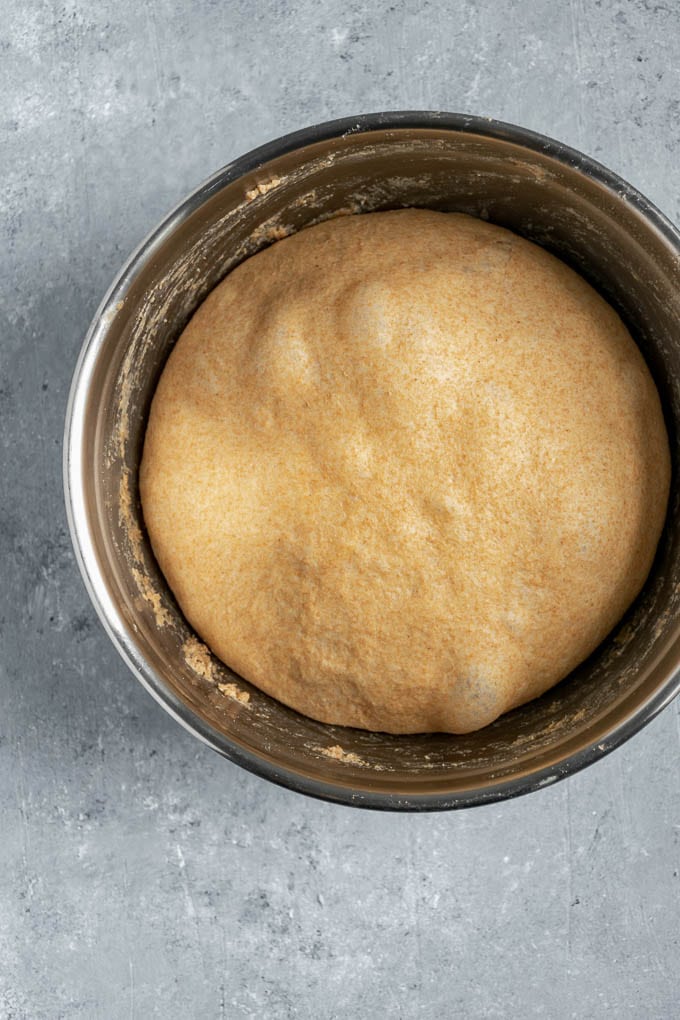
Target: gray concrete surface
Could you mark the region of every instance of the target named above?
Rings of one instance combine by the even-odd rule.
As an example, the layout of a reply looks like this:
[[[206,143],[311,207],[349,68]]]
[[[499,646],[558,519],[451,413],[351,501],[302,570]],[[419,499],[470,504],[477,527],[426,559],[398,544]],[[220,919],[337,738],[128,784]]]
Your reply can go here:
[[[612,757],[561,785],[518,801],[454,815],[389,817],[316,803],[268,785],[217,758],[166,717],[128,673],[95,619],[74,565],[62,505],[61,434],[68,384],[82,336],[106,286],[127,252],[184,193],[233,156],[286,131],[328,118],[376,109],[438,108],[482,113],[525,124],[582,148],[633,181],[673,219],[680,220],[680,5],[677,0],[420,2],[133,0],[53,3],[0,2],[0,565],[0,1016],[7,1018],[293,1018],[673,1018],[680,1015],[680,729],[677,703]]]

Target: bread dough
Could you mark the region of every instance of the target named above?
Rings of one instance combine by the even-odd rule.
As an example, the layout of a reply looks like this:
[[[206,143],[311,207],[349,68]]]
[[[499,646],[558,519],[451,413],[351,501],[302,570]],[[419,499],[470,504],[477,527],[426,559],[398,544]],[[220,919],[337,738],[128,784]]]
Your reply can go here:
[[[321,721],[392,732],[472,731],[548,689],[593,651],[637,595],[649,571],[664,519],[669,483],[669,450],[658,395],[640,352],[615,312],[587,283],[559,260],[509,231],[464,215],[406,210],[336,218],[278,242],[237,267],[202,303],[167,361],[153,401],[141,469],[142,508],[157,559],[187,618],[216,654],[245,678],[293,708]]]

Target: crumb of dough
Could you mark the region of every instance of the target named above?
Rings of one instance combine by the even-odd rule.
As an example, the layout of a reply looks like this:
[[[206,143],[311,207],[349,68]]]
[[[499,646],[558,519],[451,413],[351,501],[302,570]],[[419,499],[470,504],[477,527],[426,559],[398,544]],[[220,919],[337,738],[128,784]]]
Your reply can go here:
[[[220,693],[237,701],[243,705],[248,705],[250,702],[250,695],[249,693],[238,688],[237,684],[231,683],[218,683],[217,687]]]
[[[194,637],[190,637],[182,644],[182,652],[187,663],[197,674],[208,681],[215,682],[215,665],[210,651],[204,644]],[[250,701],[250,694],[242,690],[234,683],[218,683],[216,685],[218,691],[225,696],[237,701],[243,705],[248,705]]]
[[[368,763],[359,756],[352,752],[347,752],[339,745],[334,745],[329,747],[324,747],[318,746],[317,750],[326,757],[348,764],[353,764],[368,767]],[[380,770],[380,766],[373,766],[375,769]]]
[[[255,186],[247,191],[245,196],[248,201],[252,201],[259,196],[267,193],[278,186],[281,182],[281,178],[275,175],[267,181],[257,182]]]
[[[210,651],[205,645],[194,637],[190,637],[182,644],[182,652],[187,663],[197,674],[207,680],[214,681],[214,665]]]

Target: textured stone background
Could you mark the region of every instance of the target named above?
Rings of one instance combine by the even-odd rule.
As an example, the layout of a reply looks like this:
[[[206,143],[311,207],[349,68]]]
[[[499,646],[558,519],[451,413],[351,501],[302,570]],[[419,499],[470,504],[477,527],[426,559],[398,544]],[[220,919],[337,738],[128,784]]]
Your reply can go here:
[[[220,760],[167,718],[129,674],[96,621],[74,566],[62,505],[61,434],[68,386],[79,345],[100,298],[122,259],[163,213],[214,169],[261,142],[312,122],[368,110],[438,108],[488,114],[546,132],[594,155],[640,187],[672,218],[680,220],[680,2],[485,1],[441,2],[130,0],[66,3],[0,2],[0,467],[0,1016],[8,1018],[351,1018],[675,1018],[680,1009],[680,729],[677,703],[612,757],[553,789],[504,805],[444,816],[391,816],[327,806],[275,788]]]

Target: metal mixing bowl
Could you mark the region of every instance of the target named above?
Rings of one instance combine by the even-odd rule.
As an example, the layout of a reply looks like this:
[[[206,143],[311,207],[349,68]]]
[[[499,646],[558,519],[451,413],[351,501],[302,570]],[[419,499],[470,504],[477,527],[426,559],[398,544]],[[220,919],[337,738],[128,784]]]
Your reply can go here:
[[[667,523],[650,578],[624,621],[590,659],[553,690],[475,734],[394,736],[321,725],[284,707],[231,673],[196,643],[155,562],[145,531],[138,496],[137,473],[149,405],[166,357],[199,302],[234,265],[278,237],[333,214],[408,206],[467,212],[510,228],[556,253],[590,280],[621,313],[644,353],[660,391],[670,436],[675,478],[678,464],[677,429],[680,413],[680,234],[648,201],[625,182],[580,153],[529,131],[485,119],[438,113],[389,113],[333,122],[295,133],[250,153],[217,173],[170,214],[123,267],[96,315],[77,363],[67,414],[65,450],[66,503],[77,558],[92,601],[121,655],[152,695],[189,730],[226,757],[260,775],[305,793],[353,805],[404,810],[444,809],[484,803],[535,790],[588,765],[630,737],[672,699],[679,689],[680,532],[677,489],[673,487]]]

